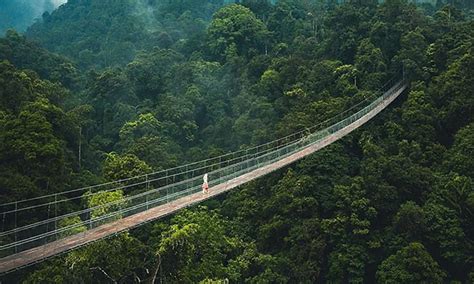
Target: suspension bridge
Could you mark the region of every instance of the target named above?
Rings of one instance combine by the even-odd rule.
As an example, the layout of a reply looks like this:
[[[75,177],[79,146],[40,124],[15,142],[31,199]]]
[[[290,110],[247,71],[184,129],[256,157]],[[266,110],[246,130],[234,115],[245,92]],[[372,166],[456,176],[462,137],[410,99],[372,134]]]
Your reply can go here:
[[[42,261],[46,259],[128,230],[216,196],[291,164],[333,143],[363,125],[383,110],[407,88],[408,83],[403,80],[397,81],[392,80],[377,93],[363,100],[324,122],[282,138],[260,145],[220,156],[161,171],[107,183],[6,203],[0,205],[0,218],[2,218],[2,229],[0,233],[0,274],[4,274]],[[122,198],[88,208],[85,201],[111,192],[118,193]],[[203,174],[209,174],[209,193],[204,195],[201,191]]]

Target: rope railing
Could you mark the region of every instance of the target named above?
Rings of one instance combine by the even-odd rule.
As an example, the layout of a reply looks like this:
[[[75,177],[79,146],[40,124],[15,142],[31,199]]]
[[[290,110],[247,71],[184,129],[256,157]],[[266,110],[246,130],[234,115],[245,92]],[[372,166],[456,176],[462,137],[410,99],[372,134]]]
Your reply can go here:
[[[139,213],[154,207],[168,203],[187,195],[201,191],[202,175],[208,173],[211,186],[226,182],[236,177],[275,162],[314,144],[361,118],[390,96],[404,84],[401,80],[386,92],[367,105],[365,105],[375,94],[366,98],[357,104],[335,116],[314,126],[270,142],[224,155],[159,172],[123,180],[119,183],[135,180],[130,184],[119,184],[101,191],[62,200],[57,200],[59,194],[47,196],[54,197],[55,201],[48,203],[43,203],[21,208],[10,210],[0,213],[0,217],[15,215],[15,221],[19,215],[27,214],[29,210],[47,207],[48,211],[45,218],[36,220],[22,226],[16,226],[0,232],[0,256],[5,256],[50,242],[85,230],[89,230],[112,221]],[[92,207],[75,210],[61,214],[56,213],[50,219],[51,207],[75,200],[84,200],[95,195],[118,190],[135,192],[118,200]],[[94,187],[107,186],[119,182],[117,181]],[[166,173],[166,176],[152,176],[159,173]],[[332,122],[340,117],[337,123]],[[73,192],[69,190],[66,194]],[[30,201],[41,199],[30,199]]]

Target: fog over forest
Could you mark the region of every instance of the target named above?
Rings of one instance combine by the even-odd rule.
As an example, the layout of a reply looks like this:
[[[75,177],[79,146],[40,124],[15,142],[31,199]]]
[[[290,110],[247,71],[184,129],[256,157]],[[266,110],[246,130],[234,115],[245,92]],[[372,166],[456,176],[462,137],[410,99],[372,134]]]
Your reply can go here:
[[[36,20],[40,18],[44,12],[50,12],[60,5],[68,1],[66,0],[2,0],[0,3],[0,34],[4,35],[5,30],[13,28],[22,32]]]

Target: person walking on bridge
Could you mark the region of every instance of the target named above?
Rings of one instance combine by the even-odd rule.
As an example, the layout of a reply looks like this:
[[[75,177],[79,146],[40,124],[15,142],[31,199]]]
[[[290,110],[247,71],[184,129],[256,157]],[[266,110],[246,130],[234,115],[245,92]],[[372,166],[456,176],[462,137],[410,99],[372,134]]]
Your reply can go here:
[[[203,194],[208,194],[209,192],[208,178],[208,174],[206,173],[203,177],[203,182],[202,186]]]

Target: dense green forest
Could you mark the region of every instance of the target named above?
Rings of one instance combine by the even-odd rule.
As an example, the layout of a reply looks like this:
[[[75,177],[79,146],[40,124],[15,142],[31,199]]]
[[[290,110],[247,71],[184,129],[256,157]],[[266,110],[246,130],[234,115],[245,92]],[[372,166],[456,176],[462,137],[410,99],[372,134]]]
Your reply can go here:
[[[70,0],[20,34],[10,29],[0,42],[0,203],[52,193],[172,167],[270,141],[321,122],[374,93],[403,69],[411,89],[367,125],[342,140],[301,161],[213,200],[171,216],[2,277],[5,283],[222,283],[226,279],[231,283],[474,283],[474,22],[472,1],[421,1],[389,0],[383,1],[245,0],[233,2],[218,0]],[[104,200],[120,198],[113,192],[101,195]]]

